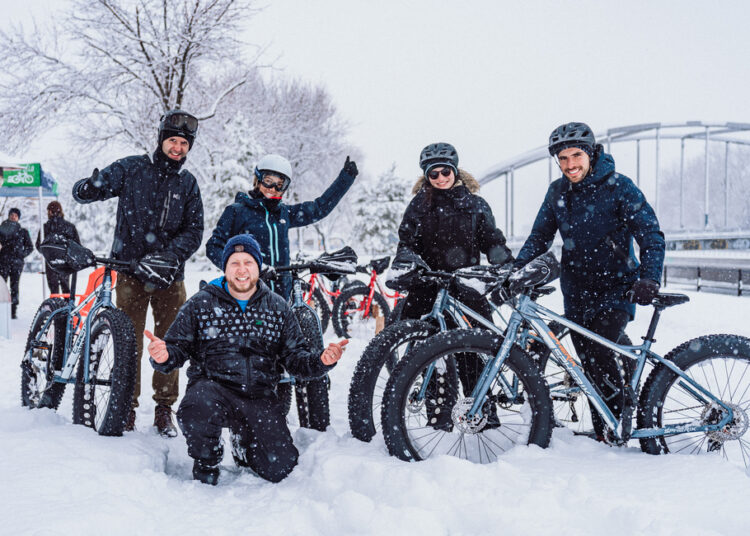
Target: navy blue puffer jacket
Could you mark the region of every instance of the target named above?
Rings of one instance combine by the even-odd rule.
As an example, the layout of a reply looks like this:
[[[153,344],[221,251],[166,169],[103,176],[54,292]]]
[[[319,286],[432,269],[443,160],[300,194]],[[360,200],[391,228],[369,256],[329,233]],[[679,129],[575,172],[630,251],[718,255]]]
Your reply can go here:
[[[516,266],[520,267],[549,249],[558,230],[563,240],[561,286],[564,297],[566,317],[578,322],[588,322],[600,311],[607,308],[626,310],[633,317],[636,308],[625,299],[625,294],[638,278],[660,281],[665,253],[665,240],[654,211],[639,188],[627,177],[616,172],[614,159],[597,145],[597,156],[593,169],[583,181],[573,184],[564,176],[550,184],[529,236],[517,257]],[[640,266],[635,257],[633,238],[640,247]],[[620,253],[612,246],[609,239],[616,244]]]
[[[300,227],[312,224],[326,217],[335,207],[351,186],[355,178],[342,170],[336,179],[322,195],[315,200],[291,205],[266,198],[255,189],[249,193],[240,192],[236,195],[234,203],[225,209],[206,245],[207,257],[222,271],[221,261],[223,249],[227,241],[232,237],[239,234],[252,234],[260,244],[264,263],[271,266],[285,266],[290,264],[290,249],[288,233],[290,228]],[[291,291],[291,275],[283,274],[275,291],[287,298]]]

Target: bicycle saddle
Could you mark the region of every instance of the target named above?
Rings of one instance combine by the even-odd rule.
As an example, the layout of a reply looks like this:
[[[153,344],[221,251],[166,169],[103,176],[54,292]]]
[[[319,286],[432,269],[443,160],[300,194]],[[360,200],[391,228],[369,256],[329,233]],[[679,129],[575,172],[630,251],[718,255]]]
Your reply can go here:
[[[687,295],[675,293],[659,293],[655,299],[652,302],[653,305],[658,308],[666,308],[688,302],[690,298]]]

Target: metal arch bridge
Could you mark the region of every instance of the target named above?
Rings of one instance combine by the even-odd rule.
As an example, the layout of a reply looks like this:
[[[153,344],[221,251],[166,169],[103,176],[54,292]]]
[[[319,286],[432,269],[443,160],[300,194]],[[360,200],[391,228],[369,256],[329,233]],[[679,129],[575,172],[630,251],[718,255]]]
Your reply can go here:
[[[750,137],[741,137],[750,132],[750,123],[709,123],[698,121],[690,121],[683,123],[655,123],[639,124],[612,128],[596,135],[597,142],[605,145],[610,154],[612,144],[627,142],[636,144],[636,183],[640,185],[641,173],[641,141],[653,141],[655,154],[655,193],[652,204],[658,213],[659,199],[660,155],[662,140],[680,140],[680,196],[682,196],[684,176],[685,146],[686,140],[704,141],[705,148],[703,233],[698,231],[669,233],[667,237],[688,242],[703,239],[739,239],[747,242],[746,249],[750,249],[750,230],[726,232],[710,232],[709,212],[710,191],[709,186],[709,148],[712,143],[723,143],[725,148],[724,159],[724,191],[725,209],[729,196],[728,165],[730,145],[750,146]],[[505,228],[510,240],[514,242],[519,239],[514,233],[514,175],[520,169],[544,160],[548,161],[548,182],[557,177],[557,166],[545,145],[493,166],[480,177],[479,182],[483,185],[501,178],[505,180]],[[681,198],[679,210],[680,231],[683,229],[683,209]]]

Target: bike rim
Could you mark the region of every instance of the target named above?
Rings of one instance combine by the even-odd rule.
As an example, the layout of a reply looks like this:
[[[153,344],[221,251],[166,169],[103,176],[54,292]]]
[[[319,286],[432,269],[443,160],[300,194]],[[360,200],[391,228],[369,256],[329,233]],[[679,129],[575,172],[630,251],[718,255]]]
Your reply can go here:
[[[55,353],[55,322],[49,324],[44,335],[40,340],[45,343],[45,348],[33,348],[28,351],[26,355],[26,360],[27,372],[29,377],[28,390],[28,395],[32,406],[39,406],[42,402],[44,396],[47,391],[54,383],[53,379],[48,377],[54,373],[50,369]],[[43,324],[46,319],[41,319],[39,324]]]
[[[511,383],[515,382],[519,389],[516,403],[492,404],[495,410],[487,408],[488,422],[478,432],[468,433],[458,428],[454,410],[470,396],[470,386],[464,386],[458,378],[455,354],[446,354],[436,357],[418,371],[409,383],[402,405],[402,424],[411,449],[418,459],[424,460],[439,455],[450,455],[477,463],[491,463],[504,453],[515,446],[528,444],[533,420],[532,410],[524,394],[525,390],[518,375],[506,365],[500,372]],[[438,373],[429,379],[426,398],[420,402],[409,398],[421,389],[426,374],[433,363]],[[491,389],[492,395],[499,396],[500,390],[497,379]],[[494,356],[479,355],[482,364]]]
[[[113,339],[111,332],[108,327],[97,334],[96,338],[91,343],[89,386],[87,390],[89,394],[88,400],[91,404],[90,409],[93,415],[92,423],[95,430],[99,430],[106,416],[111,394],[112,372],[114,368],[115,359]]]
[[[726,460],[746,468],[750,467],[750,436],[748,418],[750,411],[750,363],[745,359],[737,359],[730,356],[719,356],[697,362],[686,369],[685,373],[732,408],[735,413],[735,417],[724,430],[716,432],[697,432],[666,436],[662,439],[670,453],[681,454],[689,454],[720,453]],[[713,408],[697,399],[679,377],[676,377],[666,392],[664,403],[659,413],[659,426],[689,422],[711,422]]]

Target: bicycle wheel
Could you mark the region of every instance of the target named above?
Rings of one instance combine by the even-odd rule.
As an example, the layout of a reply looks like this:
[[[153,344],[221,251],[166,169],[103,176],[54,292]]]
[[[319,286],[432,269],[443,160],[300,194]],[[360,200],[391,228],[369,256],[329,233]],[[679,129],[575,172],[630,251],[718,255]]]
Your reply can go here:
[[[372,302],[368,316],[364,317],[364,302],[369,294],[369,287],[362,287],[356,286],[343,291],[333,304],[332,317],[335,332],[340,337],[350,338],[354,334],[361,335],[369,339],[375,334],[375,311],[374,307],[376,304],[387,322],[390,312],[390,308],[386,299],[378,291],[374,292]]]
[[[380,415],[383,393],[391,371],[399,360],[410,350],[416,342],[422,341],[437,333],[439,329],[436,325],[420,320],[406,320],[388,326],[370,341],[356,365],[350,385],[348,401],[348,412],[350,429],[353,437],[362,441],[369,442],[380,430]]]
[[[320,320],[322,333],[325,333],[328,327],[331,315],[331,310],[322,292],[319,288],[315,288],[307,303],[309,305],[314,309],[317,315]]]
[[[294,388],[300,426],[317,430],[324,431],[330,423],[329,395],[328,397],[329,383],[328,376],[307,381],[297,381]],[[305,307],[295,307],[294,311],[310,350],[314,355],[319,356],[323,351],[323,343],[317,319],[312,311]]]
[[[387,319],[385,325],[387,326],[401,320],[402,315],[404,307],[407,299],[402,297],[398,301],[392,310]]]
[[[136,350],[134,330],[131,320],[123,311],[108,308],[97,313],[91,325],[88,374],[88,383],[85,383],[85,367],[83,361],[79,363],[73,401],[73,422],[93,428],[98,434],[108,436],[122,436],[131,406],[134,389],[136,364]]]
[[[736,335],[710,335],[697,338],[684,343],[673,350],[666,356],[692,379],[732,409],[734,416],[724,429],[712,432],[695,432],[650,438],[640,438],[642,451],[653,454],[675,453],[688,454],[700,454],[708,452],[720,452],[724,458],[747,469],[750,464],[750,434],[748,434],[750,405],[750,339]],[[726,413],[716,404],[706,403],[704,397],[665,366],[659,364],[650,374],[642,390],[637,420],[638,428],[660,428],[666,425],[703,423],[719,423]]]
[[[64,352],[66,321],[67,316],[61,313],[57,315],[58,319],[54,320],[44,329],[45,324],[54,311],[61,309],[67,304],[66,300],[57,298],[43,300],[35,315],[28,336],[23,359],[21,363],[21,400],[22,406],[33,408],[43,407],[57,409],[63,396],[66,384],[53,382],[55,370],[59,371],[62,367],[64,356]]]
[[[387,384],[382,409],[383,434],[390,454],[406,461],[418,461],[441,455],[450,455],[480,463],[494,462],[504,452],[516,445],[533,444],[546,447],[550,441],[552,406],[547,386],[533,361],[518,348],[513,348],[494,381],[483,406],[482,417],[467,421],[466,414],[473,402],[468,389],[462,392],[460,353],[465,360],[467,351],[483,364],[495,356],[502,342],[501,337],[479,330],[454,330],[436,335],[418,346],[408,358],[399,362]]]

